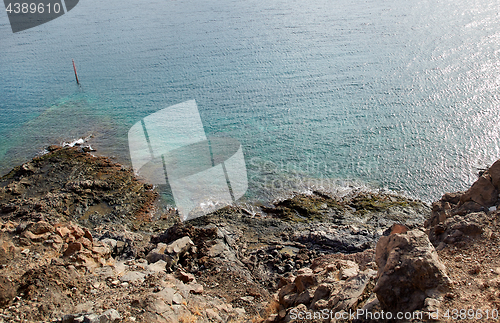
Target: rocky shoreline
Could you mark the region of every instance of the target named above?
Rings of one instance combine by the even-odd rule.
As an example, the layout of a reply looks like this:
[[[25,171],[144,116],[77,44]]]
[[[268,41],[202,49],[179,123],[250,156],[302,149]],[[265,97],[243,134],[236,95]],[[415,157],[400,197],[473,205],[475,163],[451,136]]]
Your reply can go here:
[[[383,311],[417,313],[409,321],[424,321],[457,306],[473,306],[475,310],[498,309],[500,297],[500,263],[493,257],[498,248],[500,230],[497,226],[500,180],[500,161],[484,172],[467,192],[449,193],[432,205],[395,195],[361,191],[337,198],[321,192],[299,194],[255,210],[234,206],[224,208],[210,215],[181,223],[174,212],[162,213],[155,203],[158,195],[152,186],[138,181],[130,170],[103,157],[92,156],[79,147],[64,148],[52,146],[46,154],[15,168],[0,180],[0,322],[327,322],[368,321]],[[334,313],[345,313],[359,310],[367,315],[360,317],[334,317]],[[476,259],[467,255],[472,251],[477,255]]]

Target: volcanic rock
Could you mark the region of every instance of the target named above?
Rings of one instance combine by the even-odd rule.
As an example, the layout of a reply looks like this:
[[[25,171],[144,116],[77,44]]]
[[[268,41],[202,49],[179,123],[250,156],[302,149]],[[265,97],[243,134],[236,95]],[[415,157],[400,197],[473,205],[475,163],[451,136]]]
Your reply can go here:
[[[450,282],[444,266],[440,261],[434,248],[425,233],[419,230],[412,230],[405,233],[381,237],[376,247],[376,261],[379,269],[377,274],[378,280],[374,290],[383,310],[394,312],[410,312],[423,308],[426,298],[435,297],[436,292],[445,292],[449,288]]]

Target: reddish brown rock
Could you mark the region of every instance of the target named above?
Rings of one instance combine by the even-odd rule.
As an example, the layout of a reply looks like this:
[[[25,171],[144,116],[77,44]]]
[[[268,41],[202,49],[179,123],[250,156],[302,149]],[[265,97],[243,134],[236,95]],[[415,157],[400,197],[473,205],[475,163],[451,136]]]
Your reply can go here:
[[[425,233],[419,230],[413,230],[403,234],[396,234],[381,237],[376,248],[376,261],[379,268],[378,275],[378,281],[374,289],[383,310],[394,312],[411,312],[424,307],[426,298],[434,297],[436,291],[444,292],[448,290],[450,282],[444,266],[439,259],[435,250]]]
[[[71,231],[71,235],[76,239],[77,239],[84,236],[85,235],[85,231],[80,227],[77,225],[73,224],[69,226],[69,228]]]
[[[406,233],[408,230],[409,229],[405,226],[400,224],[393,224],[391,228],[390,234],[402,233]]]
[[[69,243],[67,248],[64,252],[63,255],[66,257],[70,256],[82,250],[83,248],[82,244],[77,242],[72,242],[74,243]]]
[[[460,199],[463,194],[463,192],[456,192],[454,193],[446,193],[442,196],[441,201],[457,205],[460,201]]]
[[[0,240],[0,264],[5,264],[15,256],[15,246],[9,241],[11,240]]]
[[[281,289],[278,294],[279,302],[281,304],[287,307],[291,306],[293,304],[293,300],[291,303],[289,300],[289,295],[296,292],[297,290],[295,284],[291,283],[289,284],[288,284],[282,288]]]
[[[92,256],[94,256],[91,251],[84,249],[76,254],[75,256],[76,262],[80,265],[82,265],[88,268],[97,267],[104,265],[105,262],[103,258],[98,256],[94,257]]]
[[[484,207],[489,207],[493,205],[497,202],[498,198],[498,192],[497,188],[493,185],[491,176],[486,172],[472,185],[470,189],[463,194],[460,199],[460,205],[461,205],[467,202],[472,201]]]
[[[191,289],[190,291],[194,294],[202,294],[204,289],[202,285],[197,283],[195,283],[190,285]]]
[[[484,208],[485,207],[478,203],[471,200],[464,203],[453,209],[449,212],[448,213],[452,215],[462,215],[462,216],[472,212],[478,212],[483,210]]]
[[[54,227],[50,224],[48,222],[42,221],[38,221],[38,222],[30,224],[27,228],[27,229],[36,235],[44,234],[45,233],[54,231]]]
[[[41,242],[45,240],[50,236],[50,232],[47,232],[43,234],[35,234],[30,231],[26,230],[21,235],[22,237],[27,238],[34,242]]]
[[[488,173],[490,174],[492,180],[492,184],[498,189],[500,189],[500,160],[498,160],[488,169]]]
[[[460,192],[456,193],[447,193],[438,201],[433,203],[431,217],[425,221],[424,226],[428,233],[430,241],[437,247],[442,248],[447,244],[459,242],[470,236],[476,236],[483,232],[482,226],[480,218],[484,216],[478,213],[487,212],[490,207],[497,206],[499,202],[500,164],[500,160],[497,160],[489,169],[485,171],[471,187],[464,193]]]
[[[0,306],[5,306],[9,304],[12,301],[16,295],[16,289],[14,284],[11,280],[6,277],[0,276]]]
[[[311,273],[306,274],[298,275],[295,279],[294,283],[297,289],[298,293],[300,293],[307,289],[308,287],[316,284],[317,283],[315,275]]]
[[[179,270],[178,269],[177,274],[178,278],[185,283],[191,282],[196,280],[193,274],[184,272],[185,271]]]
[[[87,249],[92,249],[92,242],[88,239],[84,237],[80,237],[76,242],[82,244],[83,247]]]
[[[84,238],[88,239],[91,243],[93,243],[93,239],[92,235],[88,229],[87,228],[83,228],[84,232]]]
[[[55,231],[60,237],[64,239],[65,238],[71,233],[71,230],[64,226],[58,226],[60,227],[56,227]]]

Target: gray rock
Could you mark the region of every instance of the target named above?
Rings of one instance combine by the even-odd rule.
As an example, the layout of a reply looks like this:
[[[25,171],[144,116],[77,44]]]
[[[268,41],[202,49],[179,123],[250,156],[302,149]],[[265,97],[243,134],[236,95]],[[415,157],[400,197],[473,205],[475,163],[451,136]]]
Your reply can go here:
[[[99,323],[114,323],[119,322],[122,318],[118,311],[114,309],[110,309],[106,311],[99,317]]]
[[[88,314],[84,316],[84,318],[83,322],[86,323],[100,323],[100,317],[98,315],[94,314]]]
[[[169,304],[172,305],[173,299],[176,292],[175,290],[169,287],[166,287],[158,293],[156,295],[157,297],[162,299]]]
[[[207,309],[205,310],[208,318],[213,321],[222,322],[222,319],[215,310],[211,309]]]
[[[125,282],[133,283],[138,282],[142,283],[145,280],[146,274],[136,271],[129,271],[131,272],[127,272],[124,276],[120,277],[120,281]]]
[[[83,315],[79,315],[81,316],[74,317],[72,322],[77,323],[81,323],[85,322],[85,316]]]
[[[181,238],[176,240],[170,244],[166,247],[166,253],[178,255],[181,255],[189,251],[190,251],[191,248],[195,246],[192,240],[187,236]]]
[[[294,240],[305,244],[310,243],[328,248],[335,252],[352,253],[362,251],[373,247],[380,236],[373,234],[364,234],[364,232],[351,232],[351,230],[340,228],[331,228],[319,226],[318,227],[314,227],[309,230],[296,232],[292,238]]]
[[[173,296],[172,301],[174,304],[178,304],[178,305],[182,304],[183,300],[183,298],[180,294],[176,293]]]
[[[169,305],[164,302],[161,298],[159,298],[152,300],[148,305],[148,310],[157,314],[161,314],[169,310]]]
[[[114,239],[108,238],[106,238],[100,241],[102,242],[109,247],[112,251],[113,253],[115,250],[117,245],[117,241]]]
[[[160,260],[147,266],[148,270],[155,272],[162,272],[166,270],[167,262],[163,261],[164,260]]]
[[[334,312],[347,311],[353,308],[358,304],[361,297],[371,279],[375,277],[376,272],[371,270],[367,270],[362,272],[355,276],[348,279],[345,284],[340,291],[329,300],[329,304]]]
[[[219,240],[217,244],[214,245],[209,249],[208,254],[211,257],[215,257],[219,255],[225,251],[226,250],[226,246],[223,242],[222,240]]]

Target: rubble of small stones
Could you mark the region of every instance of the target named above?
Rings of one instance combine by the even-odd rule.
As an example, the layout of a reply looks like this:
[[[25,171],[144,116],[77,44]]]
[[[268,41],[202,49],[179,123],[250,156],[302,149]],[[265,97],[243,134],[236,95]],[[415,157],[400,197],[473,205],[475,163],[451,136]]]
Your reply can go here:
[[[333,312],[343,312],[355,311],[369,299],[375,282],[376,273],[374,259],[374,252],[371,248],[362,252],[351,254],[331,254],[322,256],[314,260],[310,267],[303,268],[297,271],[296,275],[289,276],[280,280],[281,287],[277,294],[278,306],[278,313],[267,318],[266,322],[295,322],[294,317],[299,313],[309,313],[314,318],[314,312],[319,313],[324,311]]]

